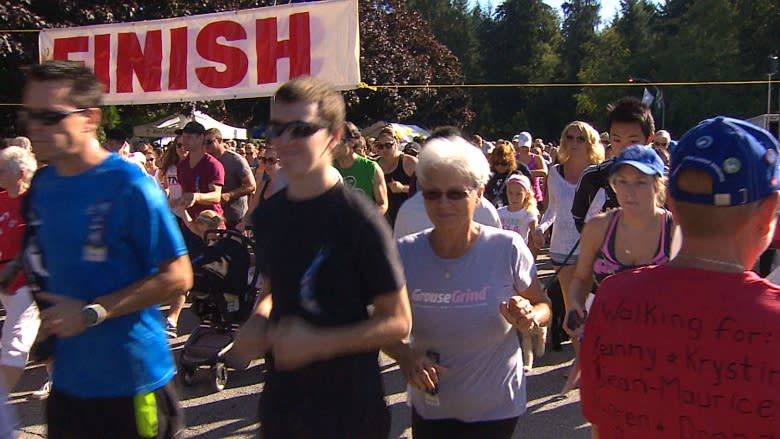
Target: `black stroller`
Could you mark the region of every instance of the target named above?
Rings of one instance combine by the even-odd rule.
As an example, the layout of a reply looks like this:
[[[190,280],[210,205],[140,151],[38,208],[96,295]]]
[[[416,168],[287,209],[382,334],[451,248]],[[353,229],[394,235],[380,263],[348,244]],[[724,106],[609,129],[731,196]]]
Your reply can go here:
[[[184,385],[193,385],[195,372],[200,368],[207,367],[212,371],[212,385],[217,392],[223,390],[227,381],[228,374],[224,361],[224,356],[232,347],[238,327],[247,320],[255,308],[259,293],[256,287],[258,272],[254,272],[250,280],[249,275],[252,264],[252,247],[250,241],[240,233],[228,230],[209,230],[204,235],[204,240],[208,245],[201,256],[193,259],[194,284],[190,293],[192,298],[191,310],[200,320],[200,324],[192,333],[183,347],[180,358],[181,376]]]

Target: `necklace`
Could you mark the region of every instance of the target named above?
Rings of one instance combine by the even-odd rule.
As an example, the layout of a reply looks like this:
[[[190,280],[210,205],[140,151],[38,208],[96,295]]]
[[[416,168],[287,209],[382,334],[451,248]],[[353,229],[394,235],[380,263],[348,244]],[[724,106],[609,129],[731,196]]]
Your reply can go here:
[[[743,265],[739,263],[707,258],[700,257],[682,254],[678,254],[675,259],[683,258],[692,261],[702,262],[730,268],[742,272],[746,270]]]
[[[438,255],[431,244],[431,249],[434,254],[434,261],[443,272],[444,279],[448,280],[452,277],[451,270],[452,265],[460,260],[469,250],[481,233],[481,228],[477,228],[477,235],[467,237],[466,241],[466,245],[463,250],[456,252],[458,256],[451,258],[445,258]],[[432,235],[428,238],[431,239]]]

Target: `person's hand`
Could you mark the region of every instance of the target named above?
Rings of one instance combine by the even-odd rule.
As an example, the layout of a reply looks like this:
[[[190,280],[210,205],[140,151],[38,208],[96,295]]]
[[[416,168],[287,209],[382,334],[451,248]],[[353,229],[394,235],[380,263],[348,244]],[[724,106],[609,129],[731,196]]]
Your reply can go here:
[[[244,232],[246,229],[246,225],[244,221],[243,220],[239,222],[238,222],[235,227],[236,231],[240,232]]]
[[[401,183],[395,180],[391,180],[387,185],[389,190],[393,193],[400,193],[404,192],[405,186]]]
[[[40,317],[41,321],[40,330],[44,335],[55,335],[61,337],[67,337],[74,336],[84,331],[87,327],[83,321],[81,311],[86,306],[86,302],[76,299],[51,293],[40,292],[35,295],[36,298],[52,305],[44,309],[40,313]]]
[[[579,304],[573,303],[566,308],[565,319],[563,326],[564,330],[569,336],[571,340],[577,340],[581,337],[586,315],[586,312]]]
[[[535,326],[539,326],[535,319],[534,307],[529,300],[521,296],[512,296],[506,301],[502,301],[499,306],[499,311],[506,321],[521,331],[527,331]]]
[[[537,248],[541,248],[543,247],[545,243],[545,239],[544,234],[540,228],[535,228],[535,229],[531,231],[531,239],[533,243]]]
[[[316,328],[298,317],[284,317],[275,326],[271,326],[268,331],[268,338],[270,342],[270,349],[273,354],[274,366],[280,370],[296,370],[320,359],[320,355],[318,349],[322,348],[322,343],[316,342],[319,334]]]
[[[225,192],[221,194],[221,200],[226,203],[231,201],[231,193],[229,192]]]
[[[438,392],[439,376],[441,374],[446,373],[446,368],[438,364],[425,354],[414,349],[409,349],[398,361],[402,373],[409,385],[419,390],[425,391],[434,394]]]
[[[186,209],[191,207],[195,205],[195,194],[193,193],[183,193],[181,197],[177,200],[175,201],[176,205],[182,206]]]

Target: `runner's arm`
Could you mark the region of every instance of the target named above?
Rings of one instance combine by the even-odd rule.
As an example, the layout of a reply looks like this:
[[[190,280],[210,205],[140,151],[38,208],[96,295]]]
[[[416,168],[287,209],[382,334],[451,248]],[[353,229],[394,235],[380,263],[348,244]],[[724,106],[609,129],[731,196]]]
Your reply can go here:
[[[256,183],[254,175],[250,172],[248,175],[244,176],[241,180],[241,186],[224,194],[229,198],[225,201],[231,201],[239,198],[245,195],[249,195],[253,194],[256,190]]]
[[[269,319],[273,303],[272,296],[268,288],[265,287],[270,285],[269,279],[264,278],[263,283],[265,291],[254,312],[239,331],[232,348],[227,354],[226,359],[230,366],[239,369],[246,369],[252,360],[258,358],[263,355],[269,350],[270,346],[266,335],[269,324]]]
[[[373,302],[373,312],[368,319],[354,324],[338,327],[326,328],[312,326],[296,316],[285,318],[269,330],[275,366],[282,370],[294,370],[316,361],[321,361],[348,354],[371,351],[407,338],[411,328],[411,313],[405,285],[401,289],[376,296]]]
[[[387,186],[384,178],[384,174],[379,165],[375,164],[374,167],[375,170],[372,183],[375,202],[378,206],[379,214],[384,215],[387,211],[389,204],[387,193]]]
[[[126,287],[109,294],[95,298],[92,302],[103,306],[107,310],[106,319],[118,317],[163,303],[168,302],[191,288],[193,280],[191,263],[189,257],[184,255],[163,262],[158,265],[158,272],[142,279]],[[46,292],[36,293],[36,298],[53,305],[41,311],[41,328],[43,334],[51,334],[66,337],[79,334],[86,329],[82,316],[82,308],[87,305],[86,301]]]

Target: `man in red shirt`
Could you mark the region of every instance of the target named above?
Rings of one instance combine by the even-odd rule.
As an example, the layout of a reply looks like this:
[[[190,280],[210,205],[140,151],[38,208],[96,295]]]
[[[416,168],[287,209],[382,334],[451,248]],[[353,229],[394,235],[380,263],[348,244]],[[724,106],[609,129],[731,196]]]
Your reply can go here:
[[[741,120],[719,117],[704,121],[684,135],[672,156],[669,180],[669,205],[684,237],[680,252],[666,265],[643,268],[610,276],[602,283],[586,323],[582,345],[582,369],[581,392],[583,412],[593,424],[594,437],[607,438],[776,438],[780,427],[780,288],[749,270],[773,237],[780,197],[780,165],[777,140],[769,133]]]
[[[197,218],[200,213],[206,210],[212,210],[223,216],[221,197],[225,174],[223,165],[214,157],[205,151],[205,126],[195,121],[191,121],[185,125],[182,131],[181,140],[183,146],[189,153],[187,158],[178,162],[177,167],[177,176],[183,192],[182,196],[172,202],[173,212],[180,212],[185,208],[191,218]],[[170,338],[176,338],[178,334],[177,326],[180,313],[184,306],[186,299],[186,293],[177,298],[171,305],[166,324],[166,331]],[[183,236],[191,257],[199,252],[203,244],[202,237],[197,236],[185,226],[180,223]]]

